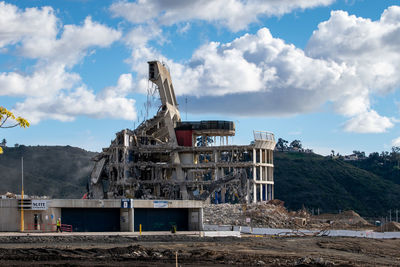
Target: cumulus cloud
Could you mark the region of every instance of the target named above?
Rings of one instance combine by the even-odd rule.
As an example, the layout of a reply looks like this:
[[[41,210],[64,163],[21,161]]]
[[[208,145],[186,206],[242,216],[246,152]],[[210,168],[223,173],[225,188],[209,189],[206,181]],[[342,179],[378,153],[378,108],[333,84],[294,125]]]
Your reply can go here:
[[[113,4],[110,9],[115,16],[122,17],[135,24],[146,23],[153,20],[162,25],[170,25],[195,20],[200,20],[214,23],[225,26],[234,31],[237,31],[246,28],[249,23],[257,22],[259,16],[279,16],[293,11],[299,9],[304,9],[331,4],[335,0],[255,0],[251,1],[231,0],[207,1],[209,0],[190,0],[186,1],[172,0],[168,1],[158,0],[153,1],[145,0],[134,2],[120,1]]]
[[[225,113],[229,114],[258,116],[279,115],[290,115],[315,111],[326,103],[331,104],[337,113],[350,118],[344,125],[344,130],[362,133],[379,133],[393,127],[394,120],[378,114],[371,105],[371,94],[387,94],[400,86],[400,76],[395,73],[400,67],[400,43],[396,39],[400,30],[400,7],[393,6],[384,11],[380,19],[375,21],[354,16],[342,11],[333,11],[328,21],[322,22],[314,32],[305,51],[272,36],[268,29],[262,28],[255,34],[246,34],[228,43],[210,42],[197,49],[190,60],[184,63],[179,63],[167,59],[154,49],[145,45],[133,48],[131,60],[133,70],[138,72],[138,90],[144,92],[147,85],[147,67],[144,62],[151,57],[166,62],[171,71],[177,95],[192,96],[190,110],[194,112]]]
[[[132,86],[132,78],[130,74],[123,74],[120,77],[116,86],[106,88],[96,95],[93,91],[89,90],[83,85],[75,88],[67,92],[63,91],[59,91],[55,96],[28,97],[23,103],[17,103],[14,110],[18,114],[23,114],[30,122],[34,124],[46,119],[53,119],[63,121],[72,121],[78,116],[84,115],[95,118],[113,118],[131,120],[136,119],[136,112],[134,107],[135,101],[124,97]]]
[[[393,91],[398,87],[400,80],[400,76],[396,74],[400,66],[400,6],[392,6],[385,10],[379,20],[375,21],[354,16],[342,11],[333,11],[329,20],[319,24],[318,28],[313,34],[309,42],[305,51],[310,57],[341,62],[354,66],[357,75],[363,82],[364,87],[374,91],[383,93]]]
[[[13,5],[0,2],[0,48],[6,49],[9,47],[15,50],[18,55],[28,58],[37,59],[31,73],[13,72],[0,72],[0,96],[16,96],[25,100],[16,104],[14,111],[29,119],[33,124],[45,119],[54,119],[64,121],[71,121],[77,116],[83,115],[98,118],[108,117],[132,120],[136,118],[136,112],[134,107],[135,101],[126,97],[132,89],[132,78],[130,74],[121,75],[116,86],[108,87],[96,94],[83,83],[79,74],[70,71],[70,69],[87,55],[90,49],[108,47],[114,42],[121,38],[121,32],[96,22],[89,17],[85,19],[82,25],[62,25],[55,15],[51,7],[19,9]]]
[[[286,43],[280,39],[272,37],[268,29],[263,28],[254,35],[246,34],[228,44],[210,43],[199,48],[187,64],[180,64],[161,57],[170,67],[177,95],[191,95],[197,97],[191,105],[191,109],[198,107],[205,110],[246,115],[284,115],[311,111],[327,101],[337,99],[337,93],[342,90],[338,87],[347,82],[352,82],[352,71],[344,64],[307,57],[302,50]],[[132,53],[133,64],[143,59],[138,55],[147,56],[155,50],[148,48],[145,53]],[[147,72],[142,72],[142,81],[146,79]],[[139,82],[138,87],[148,85],[143,82]],[[138,66],[134,64],[134,69]],[[141,66],[146,70],[145,66]]]
[[[36,8],[28,8],[23,11],[19,9],[15,6],[4,2],[0,2],[0,47],[2,47],[22,41],[33,41],[39,39],[46,39],[53,38],[57,33],[57,19],[54,15],[54,10],[50,7],[44,7],[40,9]]]
[[[65,89],[70,89],[81,81],[79,74],[67,72],[65,69],[65,65],[55,64],[51,64],[37,69],[33,74],[22,74],[14,72],[4,73],[6,72],[0,73],[0,95],[6,96],[27,97],[36,96],[38,97],[51,96],[60,90]]]
[[[362,113],[356,116],[347,121],[344,126],[345,131],[351,132],[364,133],[380,133],[385,132],[388,128],[392,128],[394,125],[389,118],[380,115],[375,111],[372,110],[364,113]]]
[[[88,49],[92,47],[106,47],[108,46],[121,37],[121,33],[104,25],[92,21],[91,17],[87,17],[82,26],[74,25],[64,25],[61,38],[57,39],[56,37],[37,40],[32,40],[24,41],[21,50],[23,56],[34,58],[39,58],[43,60],[54,61],[71,66],[77,63],[78,60],[85,56]]]

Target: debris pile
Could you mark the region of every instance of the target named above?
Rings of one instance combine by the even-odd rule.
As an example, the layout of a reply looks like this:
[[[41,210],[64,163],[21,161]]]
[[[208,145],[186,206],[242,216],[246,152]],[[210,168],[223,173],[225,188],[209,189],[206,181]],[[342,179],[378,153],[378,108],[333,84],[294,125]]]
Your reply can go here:
[[[357,213],[352,210],[348,210],[338,214],[327,214],[329,213],[318,215],[312,216],[310,219],[310,223],[319,225],[323,224],[328,225],[332,228],[340,228],[344,229],[353,228],[367,228],[373,226],[363,218]]]
[[[5,195],[6,198],[16,198],[16,194],[9,192],[8,191]]]
[[[296,228],[305,226],[311,214],[303,210],[296,212],[288,212],[284,206],[282,201],[276,199],[268,202],[249,204],[209,204],[204,206],[204,223],[214,225],[231,225],[256,227],[275,228]]]
[[[376,231],[381,232],[400,232],[400,223],[392,221],[393,222],[389,222],[381,226],[377,227]]]

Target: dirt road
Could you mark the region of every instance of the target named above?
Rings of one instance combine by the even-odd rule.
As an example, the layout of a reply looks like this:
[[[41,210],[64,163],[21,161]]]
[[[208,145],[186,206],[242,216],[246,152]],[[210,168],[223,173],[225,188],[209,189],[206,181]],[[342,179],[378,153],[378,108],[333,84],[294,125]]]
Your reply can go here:
[[[252,266],[380,266],[400,266],[400,239],[378,240],[361,238],[325,237],[307,237],[275,238],[271,237],[213,238],[205,238],[179,235],[175,236],[28,236],[0,237],[0,266],[130,266],[175,266],[176,255],[180,266],[229,266],[233,265]]]

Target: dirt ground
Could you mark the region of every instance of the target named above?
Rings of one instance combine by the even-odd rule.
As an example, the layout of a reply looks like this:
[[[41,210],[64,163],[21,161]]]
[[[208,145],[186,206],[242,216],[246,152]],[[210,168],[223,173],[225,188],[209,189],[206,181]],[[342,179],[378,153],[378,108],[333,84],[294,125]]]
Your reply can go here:
[[[234,265],[245,266],[400,266],[400,239],[380,240],[361,238],[327,237],[254,237],[244,236],[240,238],[227,237],[223,238],[203,238],[194,236],[172,235],[165,236],[28,236],[0,237],[0,266],[150,266],[175,266],[177,256],[178,266],[230,266]]]

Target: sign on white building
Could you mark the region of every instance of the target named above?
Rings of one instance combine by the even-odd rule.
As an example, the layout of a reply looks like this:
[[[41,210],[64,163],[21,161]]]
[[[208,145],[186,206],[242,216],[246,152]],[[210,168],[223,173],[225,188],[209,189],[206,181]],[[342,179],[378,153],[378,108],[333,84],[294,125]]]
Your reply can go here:
[[[32,210],[47,210],[47,201],[45,200],[32,200]]]

